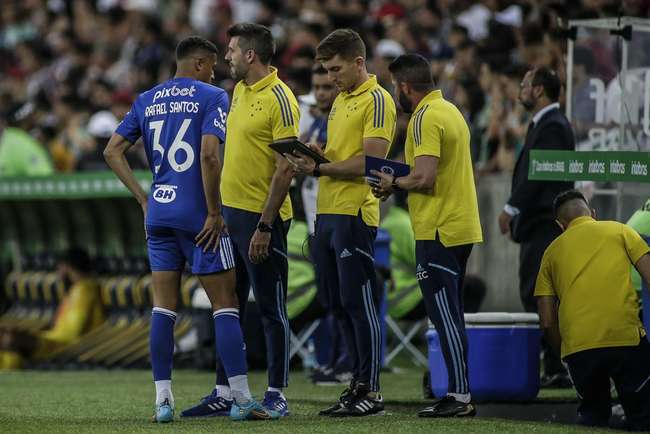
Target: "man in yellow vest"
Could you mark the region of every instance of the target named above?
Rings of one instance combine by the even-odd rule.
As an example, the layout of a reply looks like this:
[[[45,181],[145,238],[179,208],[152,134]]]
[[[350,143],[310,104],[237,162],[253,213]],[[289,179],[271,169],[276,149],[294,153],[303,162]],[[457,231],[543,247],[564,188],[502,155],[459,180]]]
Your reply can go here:
[[[381,181],[373,190],[376,196],[385,198],[396,189],[407,190],[409,211],[415,236],[416,269],[415,274],[420,286],[429,318],[438,332],[448,374],[448,394],[433,405],[419,412],[419,417],[455,417],[472,416],[476,414],[469,390],[467,362],[467,340],[465,332],[462,291],[467,262],[474,244],[482,241],[482,237],[471,158],[469,128],[460,111],[451,103],[444,99],[440,90],[435,89],[429,62],[421,55],[407,54],[397,58],[389,66],[397,98],[404,111],[413,113],[407,128],[405,158],[411,172],[406,176],[400,177],[374,171]]]
[[[646,282],[650,281],[650,248],[637,232],[624,224],[612,221],[596,221],[592,210],[582,194],[574,189],[558,194],[553,205],[555,217],[563,233],[552,242],[544,253],[535,288],[541,325],[552,349],[566,362],[580,402],[578,409],[578,422],[591,426],[607,426],[611,413],[610,378],[613,379],[630,430],[650,431],[650,344],[640,320],[638,298],[631,281],[630,264],[634,265]]]
[[[338,417],[380,414],[384,412],[383,400],[379,392],[379,382],[381,335],[378,316],[380,293],[376,280],[374,264],[374,241],[379,223],[379,205],[364,180],[366,155],[384,158],[393,139],[396,121],[396,109],[390,94],[378,84],[376,76],[368,74],[366,66],[366,47],[360,36],[351,29],[338,29],[326,37],[317,48],[317,59],[327,71],[330,79],[340,90],[329,114],[327,129],[327,145],[323,154],[331,162],[318,165],[310,157],[288,158],[300,173],[320,176],[314,244],[314,260],[317,274],[330,294],[330,305],[337,320],[343,327],[345,338],[354,365],[352,385],[344,391],[339,402],[320,412],[321,415]]]

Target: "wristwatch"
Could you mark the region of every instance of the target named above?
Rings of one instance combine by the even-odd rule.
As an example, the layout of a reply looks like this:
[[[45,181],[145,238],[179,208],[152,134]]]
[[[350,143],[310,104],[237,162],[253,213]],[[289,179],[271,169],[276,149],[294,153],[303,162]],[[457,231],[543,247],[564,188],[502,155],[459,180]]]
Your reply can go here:
[[[266,223],[261,221],[260,221],[257,226],[257,230],[264,233],[268,233],[272,232],[272,227]]]
[[[319,170],[320,163],[316,163],[314,168],[312,172],[312,176],[316,177],[320,177],[321,175],[320,168]]]

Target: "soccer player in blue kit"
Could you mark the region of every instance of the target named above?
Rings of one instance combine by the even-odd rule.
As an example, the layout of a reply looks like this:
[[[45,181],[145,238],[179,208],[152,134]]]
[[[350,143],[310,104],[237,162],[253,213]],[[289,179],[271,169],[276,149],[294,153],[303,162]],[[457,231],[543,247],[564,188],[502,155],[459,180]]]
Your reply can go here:
[[[176,48],[177,71],[175,77],[139,95],[132,107],[111,138],[104,153],[107,163],[136,198],[143,208],[154,293],[154,305],[151,318],[150,347],[156,398],[154,422],[169,422],[173,420],[174,402],[171,387],[171,377],[174,343],[173,333],[181,275],[186,261],[198,277],[212,304],[217,352],[224,365],[234,401],[231,405],[230,416],[233,420],[260,419],[275,419],[280,415],[264,408],[252,398],[248,385],[246,358],[236,294],[233,249],[221,215],[219,146],[225,142],[228,97],[225,91],[210,84],[214,76],[213,69],[217,61],[217,47],[202,37],[192,36],[181,41]],[[151,194],[147,195],[135,178],[123,154],[142,136],[153,177]]]

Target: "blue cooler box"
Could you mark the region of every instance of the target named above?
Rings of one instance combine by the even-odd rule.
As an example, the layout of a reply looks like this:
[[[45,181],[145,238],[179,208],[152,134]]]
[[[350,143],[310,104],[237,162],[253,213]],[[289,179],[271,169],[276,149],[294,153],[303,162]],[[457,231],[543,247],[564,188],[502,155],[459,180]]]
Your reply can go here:
[[[465,318],[469,349],[469,358],[468,362],[470,391],[474,400],[483,401],[526,401],[535,399],[539,389],[540,349],[540,335],[538,315],[525,313],[479,313],[475,314],[465,314]],[[437,397],[442,397],[447,393],[448,379],[447,372],[440,346],[438,334],[432,326],[426,334],[429,348],[429,363],[432,393]]]

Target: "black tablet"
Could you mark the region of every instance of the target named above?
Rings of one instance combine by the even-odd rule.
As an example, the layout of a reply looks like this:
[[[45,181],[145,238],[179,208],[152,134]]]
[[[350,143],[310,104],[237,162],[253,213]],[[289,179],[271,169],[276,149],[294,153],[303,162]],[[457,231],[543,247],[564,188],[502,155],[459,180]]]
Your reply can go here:
[[[289,139],[287,140],[283,140],[272,143],[269,146],[275,151],[284,156],[285,154],[294,155],[297,153],[301,153],[312,158],[315,162],[321,164],[330,162],[327,159],[311,149],[297,139]]]

